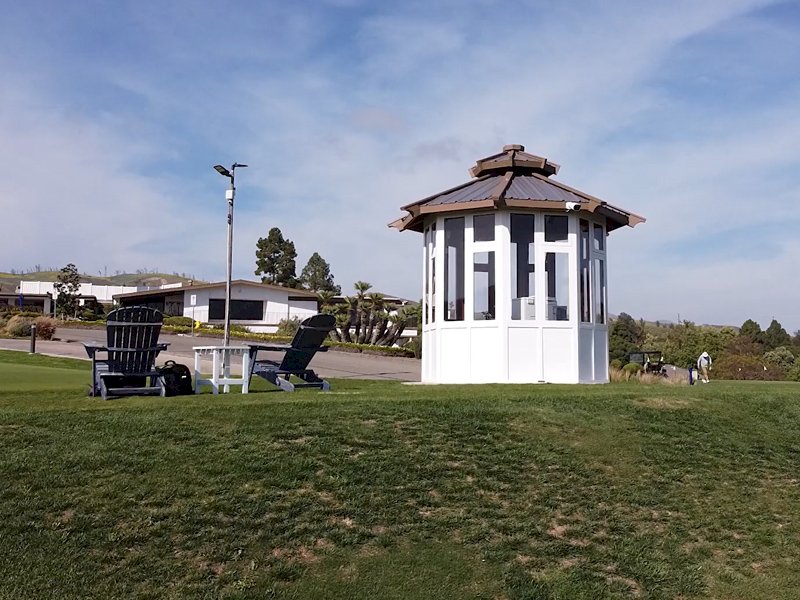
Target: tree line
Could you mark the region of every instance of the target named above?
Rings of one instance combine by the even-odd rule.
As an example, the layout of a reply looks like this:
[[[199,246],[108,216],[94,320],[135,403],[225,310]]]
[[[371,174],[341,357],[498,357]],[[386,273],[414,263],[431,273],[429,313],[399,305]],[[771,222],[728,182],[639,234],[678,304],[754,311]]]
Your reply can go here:
[[[338,295],[342,289],[334,283],[334,277],[330,270],[330,265],[316,251],[312,254],[298,278],[296,274],[296,260],[297,254],[294,243],[290,240],[285,238],[278,227],[274,227],[269,230],[267,238],[259,238],[256,244],[256,265],[255,276],[261,276],[262,283],[277,285],[294,288],[302,288],[317,292],[332,292]]]
[[[711,355],[714,362],[713,368],[717,378],[742,379],[800,380],[800,330],[790,335],[777,319],[773,319],[764,331],[755,320],[747,319],[738,329],[733,327],[699,326],[689,321],[668,325],[647,323],[642,320],[637,321],[625,312],[611,323],[609,331],[609,358],[625,363],[630,352],[637,350],[662,350],[666,363],[685,368],[693,364],[704,350]]]

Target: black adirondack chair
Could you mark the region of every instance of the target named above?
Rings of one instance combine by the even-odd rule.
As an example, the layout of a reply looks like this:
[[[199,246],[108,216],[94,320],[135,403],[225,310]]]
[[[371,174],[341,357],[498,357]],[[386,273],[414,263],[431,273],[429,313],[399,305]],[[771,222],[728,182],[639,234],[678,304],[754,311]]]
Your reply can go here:
[[[84,344],[87,353],[92,360],[92,387],[89,394],[95,396],[100,395],[104,400],[110,396],[149,395],[165,396],[165,387],[163,381],[155,367],[155,361],[158,354],[167,348],[169,344],[157,342],[164,317],[160,311],[146,307],[125,307],[114,310],[108,314],[106,326],[107,344],[103,345],[91,342]],[[106,353],[106,358],[98,357],[98,353]]]
[[[260,376],[282,390],[292,392],[295,388],[306,387],[320,388],[325,391],[330,389],[329,383],[317,376],[315,372],[307,367],[317,352],[324,352],[329,349],[322,345],[335,326],[335,318],[328,314],[317,314],[302,321],[299,328],[290,344],[248,344],[250,363],[250,379],[254,375]],[[281,362],[265,359],[258,360],[258,351],[279,351],[285,353]],[[293,376],[300,379],[301,383],[294,383],[289,380]]]

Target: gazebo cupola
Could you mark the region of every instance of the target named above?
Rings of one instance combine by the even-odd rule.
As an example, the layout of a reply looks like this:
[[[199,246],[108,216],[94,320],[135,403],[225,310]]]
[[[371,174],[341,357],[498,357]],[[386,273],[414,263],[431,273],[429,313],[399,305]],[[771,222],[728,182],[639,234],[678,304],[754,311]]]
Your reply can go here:
[[[470,170],[472,181],[402,207],[408,214],[389,225],[395,228],[423,233],[422,381],[432,383],[544,382],[563,383],[599,383],[608,381],[607,268],[606,236],[613,229],[642,223],[644,219],[552,179],[560,166],[525,151],[522,145],[506,145],[501,153],[479,160]]]

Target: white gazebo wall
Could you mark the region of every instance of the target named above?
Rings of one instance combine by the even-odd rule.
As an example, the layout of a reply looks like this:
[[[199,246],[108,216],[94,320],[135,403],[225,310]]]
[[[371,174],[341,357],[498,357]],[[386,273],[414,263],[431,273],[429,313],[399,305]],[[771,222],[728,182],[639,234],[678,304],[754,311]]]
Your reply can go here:
[[[435,216],[425,223],[423,257],[423,351],[422,382],[453,383],[486,383],[491,382],[524,383],[551,382],[555,383],[608,382],[607,362],[606,288],[598,284],[592,295],[603,301],[591,307],[591,322],[581,322],[580,285],[580,219],[599,226],[604,250],[606,238],[603,224],[574,213],[509,210],[467,214],[460,212]],[[534,215],[534,278],[535,320],[512,319],[512,300],[516,295],[512,268],[517,254],[512,254],[511,235],[511,214]],[[445,321],[445,219],[464,217],[464,282],[464,321]],[[495,303],[493,320],[475,320],[474,254],[482,252],[494,252]],[[553,316],[564,311],[545,300],[548,296],[545,268],[547,253],[556,253],[556,279],[568,284],[568,295],[558,300],[567,302],[568,320],[550,320],[543,318],[546,310]],[[545,215],[567,217],[567,239],[563,241],[545,241]],[[483,214],[494,215],[494,241],[474,241],[474,217]],[[590,265],[594,266],[594,259],[605,261],[605,250],[589,252]],[[598,278],[589,270],[590,283]]]

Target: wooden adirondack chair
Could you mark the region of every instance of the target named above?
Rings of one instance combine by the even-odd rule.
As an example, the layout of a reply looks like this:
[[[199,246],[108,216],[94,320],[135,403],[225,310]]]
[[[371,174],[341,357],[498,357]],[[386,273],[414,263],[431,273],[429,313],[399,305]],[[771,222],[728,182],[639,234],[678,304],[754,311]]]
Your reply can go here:
[[[107,318],[106,328],[107,344],[103,345],[91,342],[83,345],[92,361],[92,387],[89,394],[94,396],[101,395],[103,399],[113,396],[144,395],[150,394],[164,396],[166,391],[163,380],[155,368],[155,359],[159,353],[167,348],[168,344],[158,342],[163,319],[162,313],[155,309],[144,307],[123,307],[112,311]],[[106,359],[98,358],[98,353],[106,353]]]
[[[323,343],[335,326],[335,319],[333,315],[325,314],[317,314],[301,322],[299,328],[290,344],[248,344],[250,357],[250,380],[254,374],[261,377],[283,390],[291,392],[300,387],[315,387],[326,391],[330,389],[329,383],[321,378],[312,370],[307,368],[311,360],[317,352],[326,352],[328,348]],[[267,359],[257,360],[259,350],[284,352],[284,358],[279,362]],[[291,375],[299,378],[303,383],[294,383],[290,381]]]

